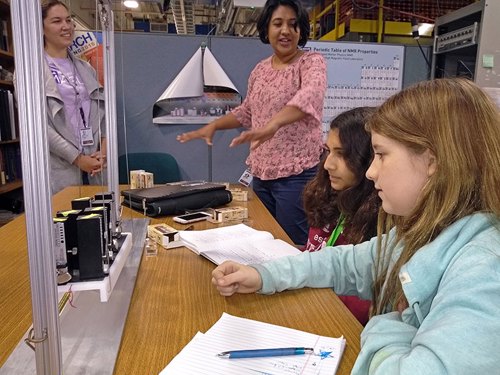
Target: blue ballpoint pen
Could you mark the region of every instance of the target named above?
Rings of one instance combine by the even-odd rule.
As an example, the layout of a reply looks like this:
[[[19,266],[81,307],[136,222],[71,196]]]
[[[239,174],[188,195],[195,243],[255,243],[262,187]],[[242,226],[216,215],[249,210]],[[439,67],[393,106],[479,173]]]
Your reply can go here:
[[[218,353],[216,357],[233,359],[238,358],[250,358],[261,357],[280,356],[299,355],[315,353],[313,348],[297,347],[291,347],[289,348],[280,348],[264,349],[242,350],[229,351]]]

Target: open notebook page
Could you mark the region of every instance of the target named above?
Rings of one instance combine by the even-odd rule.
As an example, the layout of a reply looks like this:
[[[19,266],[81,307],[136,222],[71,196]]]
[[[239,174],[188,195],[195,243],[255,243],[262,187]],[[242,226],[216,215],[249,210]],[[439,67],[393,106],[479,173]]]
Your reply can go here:
[[[301,253],[297,248],[279,239],[268,239],[266,240],[247,240],[207,245],[208,249],[205,250],[200,254],[216,264],[220,264],[226,260],[231,260],[245,265],[252,264],[258,264],[285,256],[292,255],[296,255]]]
[[[271,239],[274,237],[268,232],[256,230],[244,224],[238,224],[230,226],[198,231],[180,231],[180,239],[191,249],[199,254],[202,251],[206,249],[210,246],[217,243],[225,243],[230,241],[234,242],[245,241],[249,241],[250,237],[252,240],[265,239]]]
[[[345,340],[341,338],[330,338],[275,325],[232,316],[224,313],[217,323],[203,335],[199,335],[162,371],[161,375],[178,374],[197,374],[201,375],[224,374],[238,374],[297,375],[301,374],[310,375],[335,374],[345,346]],[[310,354],[291,356],[238,359],[232,359],[217,358],[217,354],[224,351],[233,350],[265,348],[277,348],[280,347],[311,347],[323,355]]]

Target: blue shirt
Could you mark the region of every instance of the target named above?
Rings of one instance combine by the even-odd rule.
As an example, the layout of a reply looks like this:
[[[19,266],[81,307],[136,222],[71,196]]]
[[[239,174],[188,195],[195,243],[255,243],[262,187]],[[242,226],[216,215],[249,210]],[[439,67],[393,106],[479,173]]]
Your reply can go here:
[[[420,249],[401,269],[399,275],[409,306],[403,313],[393,312],[373,317],[368,323],[361,335],[361,351],[351,374],[392,375],[435,375],[446,374],[461,375],[498,373],[500,369],[500,356],[497,349],[500,332],[500,229],[499,218],[483,213],[478,213],[460,219],[440,233],[436,239]],[[362,244],[328,247],[319,252],[305,253],[254,266],[260,272],[263,282],[262,293],[307,287],[333,287],[338,294],[355,294],[364,299],[370,299],[373,280],[373,266],[376,253],[376,238]],[[389,241],[394,240],[394,230],[389,233]],[[396,255],[402,250],[399,244],[395,251]]]

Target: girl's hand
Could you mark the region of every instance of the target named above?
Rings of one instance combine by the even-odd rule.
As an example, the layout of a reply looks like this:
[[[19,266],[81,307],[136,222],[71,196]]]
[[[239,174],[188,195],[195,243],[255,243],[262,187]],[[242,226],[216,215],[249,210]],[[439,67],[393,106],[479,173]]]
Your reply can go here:
[[[225,261],[212,272],[212,283],[219,291],[222,296],[230,296],[236,293],[252,293],[261,289],[262,285],[262,280],[259,273],[254,268],[230,261]]]

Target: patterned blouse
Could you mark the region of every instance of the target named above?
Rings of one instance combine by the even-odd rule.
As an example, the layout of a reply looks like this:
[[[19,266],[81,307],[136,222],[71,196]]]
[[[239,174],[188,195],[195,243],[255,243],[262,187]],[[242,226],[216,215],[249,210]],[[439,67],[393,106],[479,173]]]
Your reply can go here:
[[[271,139],[265,142],[255,150],[251,150],[246,162],[253,175],[264,180],[272,180],[297,174],[318,164],[322,150],[322,122],[323,104],[326,87],[326,64],[321,54],[312,52],[307,52],[283,69],[279,70],[272,68],[272,56],[259,62],[252,72],[249,78],[247,95],[243,103],[232,112],[244,127],[256,129],[265,126],[272,117],[287,105],[296,107],[308,115],[301,120],[281,127]]]

